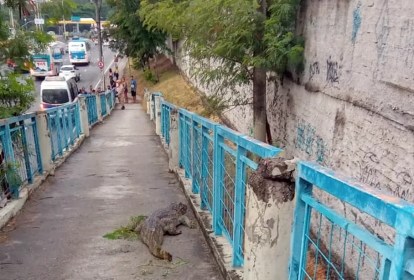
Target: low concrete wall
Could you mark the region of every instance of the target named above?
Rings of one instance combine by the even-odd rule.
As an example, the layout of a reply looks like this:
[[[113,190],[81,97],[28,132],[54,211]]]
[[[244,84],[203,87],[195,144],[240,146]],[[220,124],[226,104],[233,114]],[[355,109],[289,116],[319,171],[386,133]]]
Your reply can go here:
[[[85,97],[79,96],[80,110],[80,124],[82,133],[73,145],[61,156],[52,161],[52,155],[51,134],[48,128],[47,121],[47,115],[46,111],[40,111],[36,113],[36,117],[37,133],[39,142],[39,146],[42,160],[42,165],[43,173],[36,176],[31,184],[27,184],[22,187],[19,196],[19,198],[8,202],[6,206],[0,210],[0,229],[8,223],[10,219],[17,215],[22,208],[29,197],[46,179],[49,175],[53,175],[56,169],[65,162],[70,155],[80,147],[86,137],[90,136],[90,128],[88,121],[88,116],[87,107],[85,101]],[[97,102],[97,110],[100,116],[101,108],[99,95],[95,95]],[[111,109],[107,108],[109,113],[104,118],[105,118],[110,115]],[[101,117],[100,121],[104,120]]]

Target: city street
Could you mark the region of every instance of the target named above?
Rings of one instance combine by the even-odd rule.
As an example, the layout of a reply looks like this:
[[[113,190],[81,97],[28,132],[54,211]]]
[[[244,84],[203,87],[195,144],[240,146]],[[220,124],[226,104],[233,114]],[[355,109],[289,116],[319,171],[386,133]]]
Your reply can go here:
[[[102,76],[101,71],[98,66],[99,48],[97,45],[92,44],[92,48],[91,52],[92,56],[91,63],[87,66],[81,65],[77,66],[81,74],[81,78],[77,85],[79,89],[83,87],[87,88],[91,85],[94,87],[100,86],[103,87]],[[103,55],[105,60],[104,69],[106,72],[110,67],[114,68],[113,62],[115,53],[110,50],[109,47],[103,46]],[[29,112],[37,111],[40,107],[40,87],[42,80],[35,80],[36,94],[36,99],[28,111]],[[63,60],[63,65],[70,64],[68,54],[65,54]],[[108,80],[106,80],[106,85],[108,84]]]

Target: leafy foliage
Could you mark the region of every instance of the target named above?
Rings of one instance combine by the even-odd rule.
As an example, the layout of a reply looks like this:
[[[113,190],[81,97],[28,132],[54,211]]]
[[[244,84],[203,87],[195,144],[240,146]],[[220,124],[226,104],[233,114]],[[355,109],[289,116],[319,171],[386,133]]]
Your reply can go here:
[[[73,12],[77,7],[77,3],[71,0],[53,0],[51,1],[45,2],[41,4],[41,7],[42,13],[47,15],[48,16],[48,20],[53,24],[57,24],[62,18],[68,19],[72,16]]]
[[[111,24],[115,27],[110,30],[111,37],[115,39],[115,43],[111,45],[111,48],[116,49],[121,53],[131,57],[140,59],[143,65],[149,66],[149,59],[159,52],[159,50],[165,48],[165,44],[166,34],[156,29],[150,29],[146,27],[142,21],[138,11],[140,8],[140,1],[120,0],[108,0],[108,4],[114,11],[110,18]]]
[[[22,112],[28,109],[30,105],[34,100],[33,90],[34,88],[34,81],[30,78],[24,78],[17,74],[9,73],[4,76],[0,76],[0,119],[9,117],[14,115],[18,115]]]
[[[103,237],[110,240],[122,239],[131,240],[135,240],[139,239],[139,233],[135,232],[135,228],[141,223],[143,222],[146,217],[147,216],[136,216],[130,217],[130,219],[129,223],[125,226],[118,228],[112,232],[105,234]]]
[[[303,39],[295,35],[296,16],[301,0],[256,0],[252,1],[236,0],[142,0],[141,16],[149,26],[163,30],[175,38],[184,39],[186,43],[186,51],[197,62],[192,64],[192,72],[199,81],[214,91],[217,97],[231,102],[230,105],[245,104],[250,95],[240,94],[240,85],[252,85],[253,95],[254,122],[259,121],[261,133],[254,133],[261,140],[265,140],[265,133],[266,114],[258,112],[266,108],[266,71],[275,71],[282,78],[288,72],[298,72],[302,70],[304,45]]]
[[[210,84],[220,81],[220,88],[228,89],[229,87],[249,83],[252,78],[253,66],[275,71],[282,76],[288,70],[297,71],[301,69],[303,61],[303,40],[294,34],[296,14],[299,4],[299,0],[268,0],[268,6],[265,13],[260,12],[257,1],[233,0],[183,0],[179,1],[165,0],[156,1],[150,0],[143,0],[140,15],[144,18],[144,22],[150,26],[164,30],[176,37],[186,39],[188,50],[191,56],[199,61],[196,73],[205,83]],[[263,39],[258,38],[259,33],[263,33]]]

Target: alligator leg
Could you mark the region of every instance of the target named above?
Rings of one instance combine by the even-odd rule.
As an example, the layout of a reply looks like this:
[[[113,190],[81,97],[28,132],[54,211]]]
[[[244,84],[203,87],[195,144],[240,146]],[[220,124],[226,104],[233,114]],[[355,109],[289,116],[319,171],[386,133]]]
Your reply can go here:
[[[170,235],[178,235],[182,233],[182,232],[177,229],[177,225],[179,224],[178,220],[174,221],[173,221],[165,227],[164,226],[164,231]]]
[[[180,224],[184,225],[190,228],[195,228],[196,226],[196,222],[188,218],[187,216],[183,215],[178,218]]]

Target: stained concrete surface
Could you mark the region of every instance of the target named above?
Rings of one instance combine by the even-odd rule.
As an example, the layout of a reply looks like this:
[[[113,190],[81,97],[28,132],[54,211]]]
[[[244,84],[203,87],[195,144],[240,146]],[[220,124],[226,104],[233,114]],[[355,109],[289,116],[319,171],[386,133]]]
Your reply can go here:
[[[0,234],[0,279],[34,279],[100,279],[104,280],[151,279],[222,279],[199,228],[195,229],[182,228],[182,235],[165,237],[164,246],[175,257],[171,263],[153,258],[141,241],[107,240],[101,236],[128,222],[130,216],[145,215],[172,202],[186,202],[174,174],[168,172],[167,158],[163,150],[159,139],[154,132],[154,127],[138,104],[127,104],[125,111],[117,110],[101,124],[92,130],[91,135],[78,150],[56,171],[55,176],[49,178],[26,204],[23,210]]]

